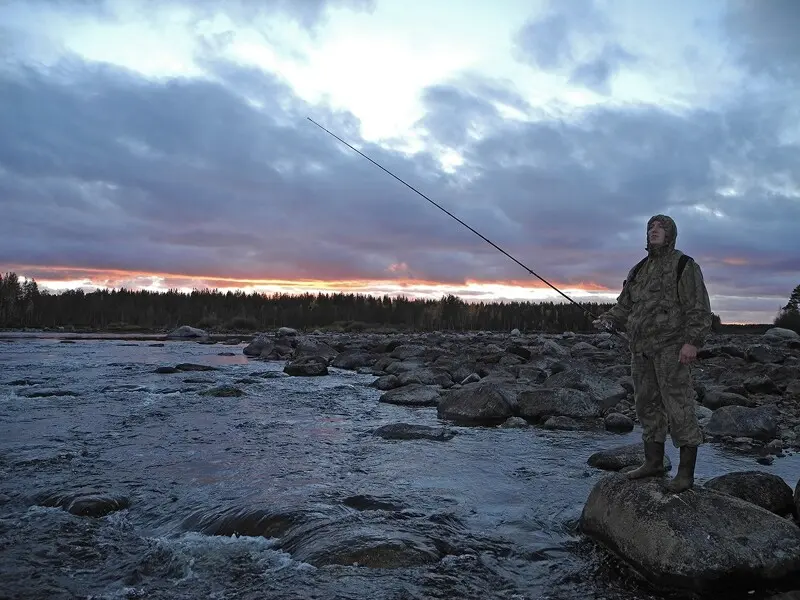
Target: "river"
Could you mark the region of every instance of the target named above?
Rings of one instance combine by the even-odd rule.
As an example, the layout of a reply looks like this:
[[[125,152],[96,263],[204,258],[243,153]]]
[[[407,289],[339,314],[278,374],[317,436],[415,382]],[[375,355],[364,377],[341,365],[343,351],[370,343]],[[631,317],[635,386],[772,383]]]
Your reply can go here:
[[[283,377],[282,363],[247,359],[238,345],[95,338],[64,343],[56,337],[6,336],[0,349],[0,598],[293,598],[398,600],[433,598],[624,600],[680,597],[651,588],[633,579],[621,565],[576,532],[585,497],[603,473],[586,465],[587,458],[596,451],[639,441],[640,431],[618,434],[520,429],[451,427],[456,435],[448,441],[386,440],[371,433],[379,426],[397,422],[439,425],[435,408],[409,408],[378,403],[381,392],[368,386],[376,377],[335,369],[326,377]],[[386,569],[357,565],[320,565],[319,554],[355,540],[393,539],[423,548],[437,548],[444,556],[426,563]],[[258,511],[291,514],[294,545],[279,546],[274,537],[209,534],[200,526],[227,514]],[[702,446],[696,475],[699,481],[731,471],[756,469],[780,475],[794,488],[800,468],[799,455],[778,458],[769,467],[711,445]],[[126,497],[129,507],[98,518],[77,516],[59,508],[40,506],[42,497],[81,492]],[[209,365],[214,371],[156,374],[156,367],[183,363]],[[212,397],[201,393],[222,384],[241,389],[242,396]],[[742,590],[742,597],[764,598],[768,591]],[[677,450],[667,445],[673,464],[677,464]]]

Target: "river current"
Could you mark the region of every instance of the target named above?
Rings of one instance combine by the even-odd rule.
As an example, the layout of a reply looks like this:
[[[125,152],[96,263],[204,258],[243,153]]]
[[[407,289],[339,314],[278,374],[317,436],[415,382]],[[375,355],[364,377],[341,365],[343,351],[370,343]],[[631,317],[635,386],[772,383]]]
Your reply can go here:
[[[597,451],[640,441],[639,428],[628,434],[450,426],[456,435],[447,441],[382,439],[372,432],[386,423],[410,423],[440,426],[435,408],[411,408],[378,403],[381,392],[369,386],[376,377],[337,369],[322,377],[284,377],[282,363],[249,359],[242,354],[243,346],[97,338],[66,343],[56,338],[9,336],[0,342],[0,598],[234,598],[403,600],[433,598],[623,600],[683,597],[639,583],[620,563],[577,533],[577,525],[587,494],[603,472],[587,466],[587,458]],[[357,541],[389,538],[424,548],[436,546],[443,556],[423,564],[378,568],[356,564],[326,564],[325,553]],[[799,455],[780,457],[771,465],[706,444],[698,459],[697,482],[731,471],[756,469],[782,476],[793,488],[800,472]],[[290,543],[279,546],[272,536],[211,534],[202,525],[232,515],[256,512],[288,515]],[[95,494],[127,498],[127,508],[98,517],[76,516],[58,507],[41,506],[43,497]],[[216,370],[162,374],[154,369],[184,363],[208,365]],[[207,396],[203,392],[224,385],[240,389],[241,396]],[[742,597],[763,598],[767,592],[742,590]],[[667,444],[674,466],[678,452]]]

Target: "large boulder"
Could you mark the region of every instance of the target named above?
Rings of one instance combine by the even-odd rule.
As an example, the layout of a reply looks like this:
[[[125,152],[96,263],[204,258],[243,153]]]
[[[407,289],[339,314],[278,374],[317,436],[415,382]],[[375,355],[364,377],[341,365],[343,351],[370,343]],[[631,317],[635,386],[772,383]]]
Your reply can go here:
[[[439,391],[436,387],[423,384],[413,383],[406,385],[394,388],[387,391],[379,397],[379,402],[383,403],[406,406],[435,406],[439,403],[440,399]]]
[[[302,356],[287,363],[284,368],[284,372],[289,375],[296,376],[321,376],[328,375],[327,360],[319,356]]]
[[[763,334],[764,338],[771,341],[794,340],[800,339],[800,334],[791,329],[776,327],[772,327]]]
[[[602,407],[590,393],[569,387],[553,388],[544,387],[521,392],[518,397],[519,409],[519,416],[537,421],[541,421],[553,416],[561,416],[575,418],[594,418],[602,416]]]
[[[776,437],[778,431],[777,412],[774,406],[763,406],[756,408],[752,408],[731,405],[722,407],[715,410],[706,427],[706,432],[713,437],[722,437],[726,436],[739,437],[749,437],[766,441],[770,441]]]
[[[207,339],[209,336],[205,330],[185,325],[173,330],[166,335],[166,339]]]
[[[781,516],[788,515],[795,512],[793,491],[789,486],[780,476],[760,471],[740,471],[725,474],[711,479],[704,483],[704,487],[739,498],[757,505]]]
[[[677,495],[666,492],[663,480],[652,478],[632,481],[619,474],[610,474],[601,479],[591,491],[581,515],[580,528],[582,532],[620,557],[639,573],[656,585],[686,589],[698,592],[719,591],[777,581],[797,572],[800,567],[800,529],[792,522],[751,503],[701,487]]]
[[[439,418],[466,425],[498,425],[513,415],[515,398],[499,384],[481,381],[476,383],[471,383],[459,388],[448,391],[439,403],[437,410]]]

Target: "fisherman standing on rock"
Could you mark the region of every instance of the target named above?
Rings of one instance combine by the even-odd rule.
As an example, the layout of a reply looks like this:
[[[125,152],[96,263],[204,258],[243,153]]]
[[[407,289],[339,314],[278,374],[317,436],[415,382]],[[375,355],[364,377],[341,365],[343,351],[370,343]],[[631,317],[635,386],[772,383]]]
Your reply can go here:
[[[704,441],[697,419],[690,366],[711,329],[712,317],[709,298],[700,267],[693,259],[675,248],[677,227],[673,219],[665,215],[655,215],[647,223],[647,256],[630,270],[615,305],[592,322],[597,328],[608,329],[610,325],[627,331],[632,355],[631,364],[636,413],[643,429],[645,463],[626,475],[632,479],[664,475],[663,463],[666,437],[668,430],[675,446],[681,450],[677,476],[666,485],[669,492],[680,493],[693,487],[698,446]]]

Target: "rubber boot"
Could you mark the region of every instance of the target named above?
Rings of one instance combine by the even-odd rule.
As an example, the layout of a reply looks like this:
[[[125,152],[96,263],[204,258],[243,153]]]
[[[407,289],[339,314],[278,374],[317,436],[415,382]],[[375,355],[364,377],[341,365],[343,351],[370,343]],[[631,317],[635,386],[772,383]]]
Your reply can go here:
[[[680,461],[677,474],[667,485],[667,489],[671,492],[677,494],[692,488],[694,483],[694,474],[696,463],[698,446],[684,446],[680,448]]]
[[[629,479],[636,479],[655,476],[664,476],[664,467],[663,463],[665,450],[665,446],[664,442],[644,442],[644,448],[645,460],[642,465],[626,474]]]

